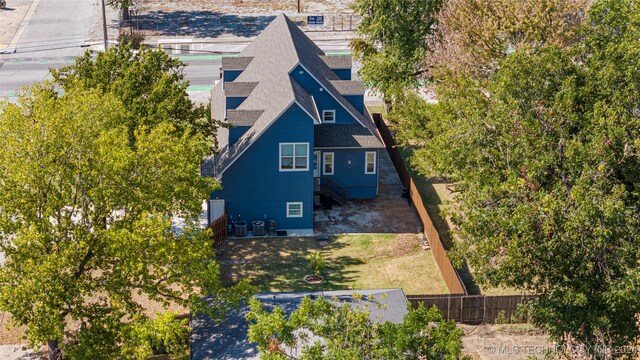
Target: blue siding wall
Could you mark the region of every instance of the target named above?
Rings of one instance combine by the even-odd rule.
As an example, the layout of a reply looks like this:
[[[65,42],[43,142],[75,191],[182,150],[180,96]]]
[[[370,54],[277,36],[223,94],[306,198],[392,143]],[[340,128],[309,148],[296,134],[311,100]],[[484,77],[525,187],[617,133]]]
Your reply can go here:
[[[264,220],[264,216],[276,220],[280,229],[313,229],[313,120],[295,103],[242,155],[236,161],[222,176],[223,189],[212,192],[212,198],[225,199],[228,214],[236,221],[240,214],[242,219],[247,221]],[[309,171],[279,172],[279,146],[280,142],[309,142]],[[303,202],[303,218],[286,218],[286,202]]]
[[[332,69],[335,74],[342,80],[350,80],[352,79],[351,74],[352,70],[350,69]]]
[[[364,113],[364,95],[346,95],[344,96],[360,113]]]
[[[247,97],[226,97],[226,106],[227,110],[232,109],[236,109],[246,98]]]
[[[321,176],[329,177],[343,187],[347,189],[348,197],[356,199],[369,198],[375,198],[377,195],[378,171],[378,164],[376,164],[376,174],[365,174],[365,152],[370,151],[379,151],[376,149],[328,149],[321,152],[334,152],[334,175],[325,175],[321,173]],[[378,161],[379,153],[376,157],[376,161]],[[324,162],[324,155],[320,157]],[[324,163],[322,168],[324,171]]]
[[[336,123],[343,124],[347,124],[358,123],[358,121],[338,102],[326,91],[320,91],[321,86],[307,71],[302,69],[302,67],[298,66],[291,72],[291,76],[309,93],[313,96],[320,115],[321,117],[323,110],[336,110]],[[300,71],[304,71],[304,74],[300,74]],[[336,96],[340,96],[338,93]]]
[[[223,73],[223,81],[227,82],[232,81],[233,81],[240,75],[242,71],[240,70],[224,70]]]
[[[231,146],[245,133],[247,132],[250,127],[246,126],[239,126],[235,127],[229,128],[229,146]]]

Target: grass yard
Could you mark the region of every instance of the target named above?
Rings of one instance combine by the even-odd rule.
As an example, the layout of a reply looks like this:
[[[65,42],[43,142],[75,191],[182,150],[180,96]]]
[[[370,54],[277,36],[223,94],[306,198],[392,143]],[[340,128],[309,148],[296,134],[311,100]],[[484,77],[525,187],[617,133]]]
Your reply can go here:
[[[414,180],[429,215],[435,227],[439,234],[444,246],[449,249],[453,244],[453,240],[449,230],[452,226],[450,217],[445,216],[447,212],[451,211],[453,207],[452,203],[455,199],[453,193],[448,189],[449,183],[441,181],[432,181],[417,173],[410,167],[408,159],[411,154],[411,149],[407,148],[400,148],[401,153],[409,172]],[[473,274],[473,269],[466,268],[459,271],[459,274],[466,287],[469,294],[474,295],[478,294],[489,295],[518,295],[523,293],[513,288],[491,287],[483,287],[476,283]]]
[[[262,292],[283,292],[352,289],[402,288],[406,294],[436,294],[447,293],[447,288],[442,278],[431,252],[420,249],[418,236],[413,234],[364,234],[338,236],[329,239],[329,245],[320,247],[314,238],[276,238],[254,239],[233,239],[220,246],[217,259],[221,262],[222,280],[226,285],[247,277]],[[306,257],[309,253],[320,249],[327,262],[327,268],[323,274],[325,281],[319,285],[311,285],[304,282],[303,277],[311,273],[311,268]]]

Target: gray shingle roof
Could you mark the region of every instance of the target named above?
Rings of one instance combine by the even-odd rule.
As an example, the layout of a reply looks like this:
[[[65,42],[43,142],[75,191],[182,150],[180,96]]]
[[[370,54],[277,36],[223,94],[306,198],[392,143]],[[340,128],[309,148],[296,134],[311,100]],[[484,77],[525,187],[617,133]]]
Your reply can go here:
[[[364,95],[366,90],[363,81],[349,80],[332,80],[331,83],[341,95]]]
[[[322,55],[320,57],[330,69],[352,69],[352,57],[349,55],[344,55],[332,56]]]
[[[314,126],[314,148],[380,148],[384,147],[381,141],[367,129],[357,124],[325,124]]]
[[[249,64],[253,59],[253,57],[223,57],[221,61],[223,70],[244,70]]]
[[[264,111],[262,110],[248,110],[228,109],[227,112],[227,122],[233,125],[238,126],[252,126],[258,119]]]
[[[232,82],[225,83],[225,89],[234,82],[257,83],[247,98],[238,106],[238,110],[264,110],[252,126],[233,146],[222,149],[216,157],[214,175],[219,176],[261,136],[269,127],[294,101],[315,120],[319,121],[313,98],[294,79],[289,76],[289,72],[298,64],[304,66],[337,101],[373,134],[377,134],[377,130],[370,118],[359,112],[342,96],[330,81],[339,79],[320,57],[325,55],[299,28],[281,13],[272,22],[258,37],[243,50],[239,57],[252,58],[242,73]],[[213,91],[213,95],[220,96],[219,92]],[[212,99],[214,107],[218,100]]]
[[[225,82],[224,87],[225,95],[228,97],[248,97],[258,84],[258,82],[239,82],[235,81],[233,82]]]
[[[222,321],[218,322],[211,319],[207,314],[195,314],[190,321],[191,333],[191,355],[192,359],[246,360],[259,359],[259,354],[255,343],[250,343],[248,339],[248,323],[245,318],[249,310],[249,306],[242,306],[239,310],[228,313]],[[375,322],[384,322],[401,323],[408,310],[406,297],[401,289],[384,289],[380,290],[334,291],[297,293],[265,293],[254,295],[269,312],[276,306],[283,308],[285,314],[289,315],[296,310],[305,296],[316,298],[322,296],[339,306],[344,302],[348,303],[352,308],[363,309],[369,312],[370,319]],[[355,302],[352,296],[356,293],[362,295],[362,300]]]

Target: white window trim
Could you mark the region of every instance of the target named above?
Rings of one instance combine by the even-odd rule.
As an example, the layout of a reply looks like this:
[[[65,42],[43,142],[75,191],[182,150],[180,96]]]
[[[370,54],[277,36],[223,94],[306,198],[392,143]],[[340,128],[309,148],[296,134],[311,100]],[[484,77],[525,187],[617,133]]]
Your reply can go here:
[[[279,143],[279,170],[280,172],[303,171],[309,171],[309,143]],[[282,166],[282,146],[285,145],[292,145],[294,149],[294,156],[293,154],[294,162],[294,168],[292,169],[283,169]],[[297,145],[305,145],[307,146],[306,157],[306,167],[302,169],[296,169],[295,166],[295,157],[296,159],[295,150],[295,146]],[[302,156],[297,156],[300,157]]]
[[[323,110],[322,113],[322,123],[335,123],[336,121],[336,111],[334,110]],[[325,121],[325,115],[330,113],[331,115],[332,113],[333,120],[331,121]]]
[[[299,218],[303,217],[303,202],[287,202],[286,205],[286,217],[289,218]],[[300,207],[300,214],[298,215],[290,215],[290,206],[293,205],[299,205]]]
[[[377,152],[373,151],[368,151],[366,152],[365,153],[365,174],[376,174],[377,168]],[[369,154],[373,154],[374,155],[373,162],[373,170],[372,172],[368,172],[368,156]]]
[[[334,175],[335,171],[335,156],[334,152],[323,152],[322,155],[322,174],[325,175]],[[331,172],[326,172],[326,166],[325,168],[326,159],[327,155],[331,155],[331,163],[330,161],[331,167]]]

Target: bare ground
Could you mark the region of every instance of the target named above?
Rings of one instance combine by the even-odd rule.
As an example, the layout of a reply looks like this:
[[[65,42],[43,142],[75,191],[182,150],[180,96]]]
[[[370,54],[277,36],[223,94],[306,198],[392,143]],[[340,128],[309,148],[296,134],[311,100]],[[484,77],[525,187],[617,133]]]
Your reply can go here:
[[[18,30],[20,25],[33,1],[34,0],[8,0],[6,9],[0,9],[0,49],[8,48]]]
[[[227,14],[262,15],[274,15],[280,12],[291,13],[297,13],[297,2],[292,0],[187,0],[149,0],[139,9],[143,12],[164,11],[162,12],[193,11],[210,11]],[[302,13],[348,13],[352,12],[349,7],[353,0],[301,0],[301,9]]]
[[[482,325],[478,326],[462,325],[457,325],[463,330],[465,334],[462,339],[463,343],[463,354],[469,355],[474,360],[515,359],[544,358],[545,351],[555,352],[556,346],[544,333],[527,324],[513,324],[511,325]]]

